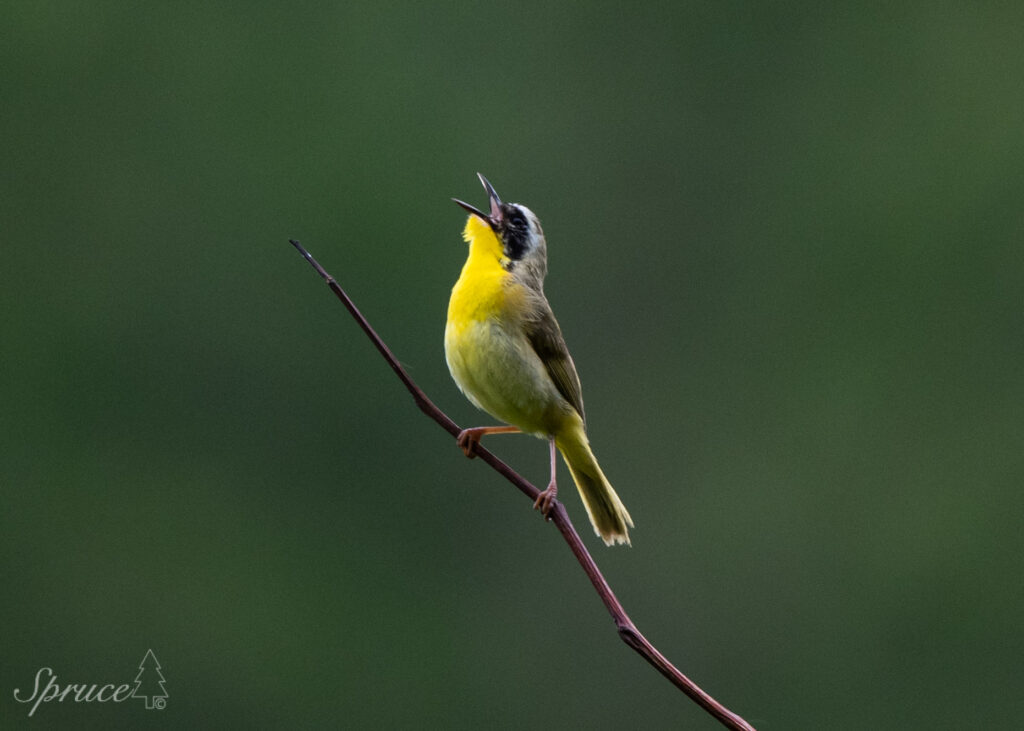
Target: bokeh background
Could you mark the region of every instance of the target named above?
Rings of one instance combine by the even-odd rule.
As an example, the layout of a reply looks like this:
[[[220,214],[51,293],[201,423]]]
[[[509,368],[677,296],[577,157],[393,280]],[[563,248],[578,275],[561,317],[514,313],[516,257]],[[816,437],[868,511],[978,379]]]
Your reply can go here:
[[[486,422],[457,392],[443,363],[442,336],[447,297],[466,253],[455,196],[483,205],[476,170],[541,216],[550,244],[549,296],[580,369],[595,452],[637,521],[632,549],[607,549],[591,535],[575,491],[563,491],[570,512],[638,627],[688,675],[761,729],[1012,728],[1024,712],[1022,425],[1024,338],[1024,14],[1019,3],[906,3],[833,7],[816,3],[478,4],[216,2],[166,4],[23,2],[0,9],[0,202],[2,209],[0,436],[0,725],[64,728],[719,728],[626,647],[556,532],[531,512],[529,502],[424,418],[340,305],[286,241],[298,237],[342,283],[424,389],[462,425]],[[147,647],[159,658],[169,696],[162,712],[130,704],[48,704],[30,720],[12,690],[30,691],[36,670],[51,666],[61,682],[131,682]],[[541,441],[508,436],[489,445],[535,482],[545,480],[547,452]]]

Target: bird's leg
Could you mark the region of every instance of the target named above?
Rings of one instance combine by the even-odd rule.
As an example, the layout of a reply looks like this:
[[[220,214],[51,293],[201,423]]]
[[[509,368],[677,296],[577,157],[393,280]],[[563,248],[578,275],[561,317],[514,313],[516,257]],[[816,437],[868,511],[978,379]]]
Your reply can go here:
[[[493,426],[489,427],[479,427],[464,429],[457,436],[457,443],[467,457],[472,458],[476,456],[474,449],[475,445],[479,443],[482,437],[487,434],[508,433],[518,433],[521,431],[518,427],[512,426]]]
[[[550,481],[548,487],[539,494],[534,504],[534,509],[540,509],[544,517],[548,518],[557,494],[556,473],[557,466],[556,455],[556,446],[554,438],[549,438],[550,450]]]

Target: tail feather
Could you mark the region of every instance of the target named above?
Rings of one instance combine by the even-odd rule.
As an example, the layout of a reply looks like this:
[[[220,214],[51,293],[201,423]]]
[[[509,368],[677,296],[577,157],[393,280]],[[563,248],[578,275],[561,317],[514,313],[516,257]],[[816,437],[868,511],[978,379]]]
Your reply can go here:
[[[628,528],[634,525],[629,513],[601,470],[590,448],[581,420],[556,438],[556,443],[571,473],[596,534],[609,546],[619,543],[630,545]]]

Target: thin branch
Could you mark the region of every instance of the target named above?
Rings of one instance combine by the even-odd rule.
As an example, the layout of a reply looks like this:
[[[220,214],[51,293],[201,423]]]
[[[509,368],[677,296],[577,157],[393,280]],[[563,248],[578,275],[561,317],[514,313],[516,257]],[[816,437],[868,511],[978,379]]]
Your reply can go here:
[[[620,638],[695,702],[727,728],[745,731],[754,731],[754,727],[719,703],[674,666],[640,633],[619,602],[574,528],[563,505],[556,500],[549,515],[593,585],[603,603],[615,622]],[[454,437],[461,431],[453,420],[437,407],[413,381],[342,288],[297,240],[289,241],[313,267],[342,302],[411,394],[420,409]],[[533,501],[541,493],[538,489],[479,443],[475,445],[475,454],[493,468]]]

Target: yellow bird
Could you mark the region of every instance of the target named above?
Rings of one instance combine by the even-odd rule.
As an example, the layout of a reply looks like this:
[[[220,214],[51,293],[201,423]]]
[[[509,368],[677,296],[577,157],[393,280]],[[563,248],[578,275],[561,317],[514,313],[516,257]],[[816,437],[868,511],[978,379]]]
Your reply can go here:
[[[473,448],[485,434],[525,432],[550,441],[551,480],[534,504],[547,517],[557,493],[555,447],[563,454],[595,531],[607,545],[630,542],[628,530],[634,522],[594,458],[586,435],[580,381],[558,324],[542,289],[547,269],[546,241],[537,217],[525,205],[503,203],[489,182],[477,173],[489,197],[490,213],[485,213],[460,200],[452,199],[471,214],[462,235],[469,245],[469,255],[450,297],[445,334],[446,360],[453,379],[471,402],[507,425],[464,429],[456,440],[468,457],[474,457]]]

